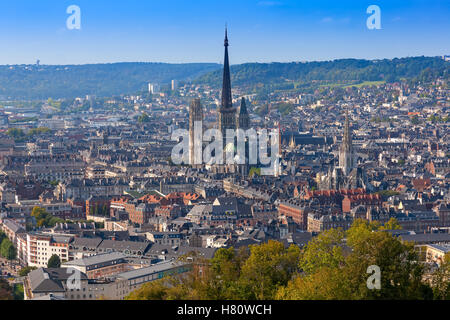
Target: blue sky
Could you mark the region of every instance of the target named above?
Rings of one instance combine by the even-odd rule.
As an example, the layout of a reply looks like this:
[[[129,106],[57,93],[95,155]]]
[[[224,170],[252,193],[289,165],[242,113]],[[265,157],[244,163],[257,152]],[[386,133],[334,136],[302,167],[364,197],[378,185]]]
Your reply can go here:
[[[450,0],[388,0],[382,1],[344,0],[171,0],[16,0],[0,2],[0,64],[28,64],[40,59],[42,64],[76,64],[133,61],[158,62],[222,62],[224,23],[229,25],[231,64],[246,62],[301,61],[325,60],[341,58],[388,58],[423,55],[430,56],[450,54]],[[366,21],[369,16],[366,12],[367,7],[374,4],[381,8],[382,30],[367,30]],[[81,9],[81,30],[67,30],[66,25],[67,15],[66,10],[69,5],[78,5]]]

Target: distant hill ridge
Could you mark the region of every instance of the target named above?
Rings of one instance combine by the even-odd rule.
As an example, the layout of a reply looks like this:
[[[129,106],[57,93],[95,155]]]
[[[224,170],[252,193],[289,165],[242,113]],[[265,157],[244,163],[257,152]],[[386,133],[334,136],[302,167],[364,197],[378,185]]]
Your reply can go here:
[[[38,66],[30,65],[0,66],[0,98],[5,99],[24,99],[71,98],[88,95],[109,96],[134,93],[146,89],[149,82],[160,83],[168,83],[172,80],[192,80],[200,84],[207,84],[220,87],[222,79],[222,65],[211,63],[172,64],[162,63],[112,63],[104,64]],[[392,82],[403,78],[428,80],[440,76],[448,77],[450,69],[450,63],[439,57],[412,57],[408,58],[374,60],[352,59],[343,59],[331,61],[311,62],[271,63],[247,63],[231,67],[233,85],[244,86],[292,82],[325,81],[381,81]]]
[[[107,96],[134,93],[147,88],[148,83],[168,84],[172,80],[193,80],[202,75],[220,68],[220,64],[208,63],[195,63],[179,64],[131,62],[128,63],[92,64],[80,65],[16,65],[0,66],[0,96],[4,99],[46,99],[50,97],[55,98],[73,98],[88,95]]]
[[[319,81],[381,81],[392,82],[405,78],[410,79],[423,77],[428,78],[435,76],[448,76],[450,69],[450,62],[445,61],[440,57],[411,57],[409,58],[403,58],[376,60],[350,59],[343,59],[331,61],[311,62],[271,63],[249,63],[232,66],[231,71],[233,84],[238,85],[250,85],[260,83],[266,84],[287,81],[297,81],[301,82],[318,80]],[[202,76],[196,80],[200,83],[210,83],[208,84],[220,83],[221,79],[221,73],[219,69],[215,71]]]

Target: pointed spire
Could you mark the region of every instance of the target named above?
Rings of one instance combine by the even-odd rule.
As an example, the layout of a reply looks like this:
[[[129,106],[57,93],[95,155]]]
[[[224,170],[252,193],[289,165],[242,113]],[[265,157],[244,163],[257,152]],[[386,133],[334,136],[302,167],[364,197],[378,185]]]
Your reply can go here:
[[[228,39],[228,33],[227,28],[226,26],[225,33],[225,43],[224,41],[225,51],[224,67],[223,78],[222,101],[222,108],[232,108],[232,100],[231,85],[230,68],[229,61],[228,48],[229,44]]]
[[[227,23],[225,26],[225,40],[224,44],[226,48],[227,47],[229,46],[228,36]]]
[[[246,105],[246,101],[244,97],[242,97],[240,109],[240,114],[246,114],[248,113]]]

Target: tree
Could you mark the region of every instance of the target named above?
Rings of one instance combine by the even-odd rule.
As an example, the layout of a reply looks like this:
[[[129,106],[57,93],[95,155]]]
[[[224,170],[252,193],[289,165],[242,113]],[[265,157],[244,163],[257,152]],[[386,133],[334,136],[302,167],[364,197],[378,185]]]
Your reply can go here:
[[[27,276],[30,272],[37,269],[36,267],[31,267],[30,266],[22,268],[19,272],[19,276],[23,277]]]
[[[432,274],[431,283],[433,290],[434,299],[439,300],[450,300],[450,253],[447,253],[444,258],[442,263],[436,271]]]
[[[299,274],[284,287],[280,288],[275,297],[279,299],[329,299],[333,300],[344,299],[354,300],[369,299],[430,299],[433,295],[430,287],[423,282],[424,268],[418,261],[418,257],[413,244],[404,243],[398,238],[387,232],[378,231],[380,225],[357,219],[347,233],[348,254],[341,252],[343,235],[337,230],[326,232],[310,242],[307,246],[301,260],[303,272]],[[378,266],[381,271],[381,290],[370,290],[367,285],[367,281],[370,275],[366,273],[369,266]]]
[[[168,293],[170,289],[167,285],[169,281],[165,280],[158,280],[145,284],[139,289],[130,293],[125,299],[126,300],[166,300],[169,295]]]
[[[48,261],[48,263],[47,267],[50,268],[60,268],[61,264],[61,261],[58,255],[54,254],[55,255],[52,255]]]
[[[13,244],[8,238],[4,238],[1,244],[1,256],[5,258],[5,259],[12,260],[16,259],[17,253],[16,255],[16,250]]]
[[[240,276],[240,281],[239,285],[243,287],[241,290],[242,299],[255,300],[269,300],[274,298],[277,291],[280,286],[285,286],[292,277],[299,269],[300,249],[296,246],[290,246],[287,250],[281,242],[274,241],[270,241],[261,245],[254,245],[250,247],[250,255],[243,265]]]
[[[309,242],[301,255],[300,266],[303,271],[309,274],[323,267],[337,267],[344,262],[343,248],[344,246],[344,232],[341,230],[331,229],[324,232]]]
[[[9,284],[6,280],[0,279],[0,301],[5,300],[14,300],[13,291]]]
[[[214,257],[209,263],[204,271],[206,285],[207,287],[203,290],[205,298],[217,300],[225,300],[240,299],[242,295],[240,281],[241,270],[243,265],[249,256],[249,252],[247,248],[241,248],[238,252],[233,248],[226,249],[222,248],[217,251]]]
[[[24,300],[24,288],[23,284],[15,284],[13,288],[13,296],[14,300]]]
[[[363,219],[356,219],[353,223],[351,228],[346,232],[347,240],[347,244],[351,247],[355,246],[356,244],[364,241],[369,238],[372,233],[380,228],[380,223],[375,221],[371,222]]]
[[[142,123],[146,123],[150,122],[150,118],[148,114],[144,113],[138,117],[138,122],[142,124]]]
[[[209,260],[195,256],[191,272],[149,283],[129,295],[126,299],[135,300],[170,300],[174,299],[195,300],[261,300],[272,299],[295,300],[316,300],[413,299],[449,299],[449,256],[438,271],[431,276],[432,287],[424,281],[425,271],[412,244],[404,242],[382,228],[396,228],[397,221],[391,220],[383,227],[377,223],[357,219],[347,233],[340,229],[332,229],[324,232],[309,242],[302,251],[296,245],[286,248],[282,243],[274,241],[241,249],[237,251],[232,248],[218,250],[213,259]],[[368,282],[370,275],[366,272],[373,266],[379,267],[381,288],[376,290],[369,289]]]
[[[318,269],[313,273],[308,275],[299,275],[289,282],[287,286],[279,289],[275,297],[278,300],[348,300],[352,299],[352,293],[351,289],[348,285],[348,277],[346,273],[342,272],[339,267],[331,267],[325,266]]]
[[[428,299],[432,298],[432,293],[430,287],[423,283],[424,267],[419,262],[419,258],[413,244],[408,243],[404,243],[398,238],[387,232],[371,232],[368,236],[352,243],[352,253],[347,257],[345,271],[349,276],[349,284],[353,291],[355,299],[399,299],[403,300],[408,299]],[[381,271],[381,290],[369,290],[366,283],[368,278],[367,271],[369,266],[378,266]]]
[[[11,128],[5,133],[8,135],[12,138],[17,142],[20,142],[24,140],[25,136],[25,134],[22,129],[15,128]]]
[[[33,207],[32,214],[30,215],[36,219],[36,223],[38,228],[47,227],[52,227],[56,225],[57,223],[61,223],[65,221],[61,219],[56,217],[55,217],[49,213],[44,209],[39,207],[35,207],[34,209]]]
[[[392,218],[382,226],[378,229],[381,230],[401,230],[402,228],[399,224],[397,219],[393,218]]]
[[[44,209],[40,207],[34,207],[32,211],[31,216],[32,216],[38,220],[44,220],[47,215],[47,211]]]

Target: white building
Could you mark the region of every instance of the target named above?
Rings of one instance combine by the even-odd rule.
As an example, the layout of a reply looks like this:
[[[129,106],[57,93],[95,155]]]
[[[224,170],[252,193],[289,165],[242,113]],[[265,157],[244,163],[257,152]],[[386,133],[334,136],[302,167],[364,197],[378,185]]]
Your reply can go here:
[[[148,89],[151,94],[159,94],[160,92],[160,86],[158,84],[154,84],[150,83],[149,82]]]
[[[177,90],[179,86],[179,82],[176,80],[172,80],[171,84],[171,88],[173,92],[174,91]]]
[[[27,254],[26,254],[28,266],[41,267],[47,267],[49,259],[54,255],[56,255],[60,258],[61,262],[68,261],[69,257],[68,253],[69,249],[69,243],[71,239],[70,237],[62,236],[54,236],[36,233],[27,234]]]

